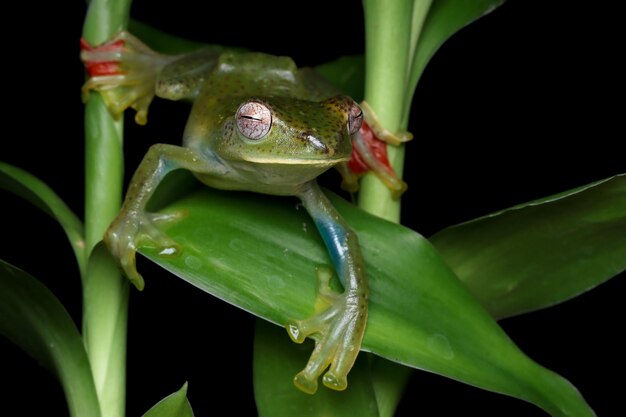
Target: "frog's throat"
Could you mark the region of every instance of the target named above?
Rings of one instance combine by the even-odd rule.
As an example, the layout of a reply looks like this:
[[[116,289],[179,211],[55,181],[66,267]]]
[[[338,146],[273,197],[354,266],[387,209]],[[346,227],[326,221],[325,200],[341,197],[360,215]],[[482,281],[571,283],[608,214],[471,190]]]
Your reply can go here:
[[[329,166],[333,166],[339,163],[349,161],[351,157],[333,158],[322,158],[318,159],[312,158],[290,158],[278,157],[274,158],[270,157],[262,157],[247,156],[242,158],[244,161],[261,164],[291,165],[320,166],[318,167]]]

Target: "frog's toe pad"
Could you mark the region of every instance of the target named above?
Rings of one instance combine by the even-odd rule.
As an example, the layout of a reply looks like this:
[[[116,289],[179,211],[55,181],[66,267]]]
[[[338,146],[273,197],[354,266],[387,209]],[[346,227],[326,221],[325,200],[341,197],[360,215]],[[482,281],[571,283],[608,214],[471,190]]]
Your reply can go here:
[[[286,326],[287,331],[290,337],[294,342],[299,344],[303,343],[307,336],[302,330],[301,326],[301,322],[297,321],[289,321]]]
[[[308,394],[313,394],[317,391],[318,385],[316,377],[312,377],[306,374],[305,371],[300,371],[294,378],[294,383],[297,388],[304,392]]]
[[[287,332],[292,340],[297,343],[303,343],[306,338],[316,333],[327,333],[333,317],[337,314],[336,309],[330,308],[320,314],[306,320],[290,320],[286,325]]]
[[[341,391],[345,390],[347,387],[347,379],[345,375],[337,375],[331,371],[328,371],[323,377],[323,383],[325,386],[334,390]]]
[[[136,265],[136,258],[135,251],[127,251],[124,257],[120,259],[120,265],[124,273],[134,286],[141,292],[145,286],[144,278],[137,272]]]

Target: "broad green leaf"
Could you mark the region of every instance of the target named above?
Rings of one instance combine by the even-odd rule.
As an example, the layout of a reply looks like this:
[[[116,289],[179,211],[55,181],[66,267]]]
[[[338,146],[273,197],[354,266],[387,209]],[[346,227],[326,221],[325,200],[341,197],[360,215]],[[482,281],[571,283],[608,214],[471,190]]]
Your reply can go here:
[[[444,375],[487,389],[518,397],[534,403],[556,416],[588,416],[593,414],[577,391],[566,380],[534,363],[518,349],[482,307],[472,297],[427,240],[410,230],[368,215],[335,196],[332,201],[358,234],[370,282],[370,313],[363,349],[397,362]],[[324,246],[313,224],[295,199],[270,197],[246,193],[223,192],[206,188],[177,201],[164,211],[185,210],[187,217],[168,229],[167,233],[182,246],[182,254],[174,258],[159,257],[155,248],[142,248],[143,254],[199,288],[281,326],[291,318],[305,318],[312,315],[316,292],[315,266],[331,264]]]
[[[256,404],[260,417],[324,416],[343,417],[379,417],[369,370],[368,356],[361,355],[350,373],[351,383],[346,391],[339,392],[321,388],[315,395],[309,395],[295,389],[292,381],[294,376],[305,364],[312,349],[312,342],[308,341],[300,346],[294,345],[286,335],[285,331],[262,320],[257,320],[255,335],[254,364],[254,383]]]
[[[443,230],[432,237],[431,241],[474,296],[497,318],[507,317],[546,307],[574,297],[596,286],[626,269],[626,173],[553,196],[523,204]]]
[[[193,411],[187,397],[187,383],[185,383],[181,389],[174,393],[166,397],[160,401],[142,416],[144,417],[194,417]]]
[[[60,223],[66,234],[74,251],[82,277],[86,267],[84,234],[82,222],[78,218],[56,193],[40,180],[22,169],[0,162],[0,188],[11,192],[23,198],[45,212]]]
[[[410,108],[412,97],[420,77],[429,61],[442,44],[455,33],[470,23],[494,10],[505,2],[503,0],[433,0],[423,24],[422,30],[417,36],[409,78],[408,91],[410,92],[406,97],[405,108]]]
[[[56,297],[37,280],[22,270],[0,260],[0,333],[27,352],[35,359],[57,375],[63,387],[71,416],[76,417],[100,417],[100,409],[89,363],[80,334],[70,316]]]

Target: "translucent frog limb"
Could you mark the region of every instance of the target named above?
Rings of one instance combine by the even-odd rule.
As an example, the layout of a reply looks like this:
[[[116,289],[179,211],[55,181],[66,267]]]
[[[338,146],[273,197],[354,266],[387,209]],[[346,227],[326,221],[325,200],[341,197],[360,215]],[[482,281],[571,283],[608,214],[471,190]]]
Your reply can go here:
[[[108,108],[115,117],[119,117],[129,106],[136,110],[135,121],[143,126],[147,121],[148,108],[155,95],[155,88],[157,76],[160,70],[170,62],[172,58],[154,52],[139,40],[127,32],[120,32],[111,40],[97,47],[91,47],[83,41],[82,46],[81,57],[89,73],[90,77],[82,87],[84,99],[88,98],[88,92],[92,90],[99,91]],[[100,70],[106,68],[105,72]]]
[[[219,172],[219,167],[208,163],[208,160],[193,149],[164,144],[156,144],[151,147],[139,166],[132,179],[121,211],[105,233],[104,240],[111,253],[122,268],[125,274],[140,291],[144,286],[143,279],[136,269],[135,256],[138,243],[143,242],[153,245],[159,249],[161,255],[165,256],[178,254],[180,250],[177,244],[160,230],[155,225],[174,222],[183,217],[185,213],[161,214],[145,213],[146,205],[161,181],[170,171],[177,169],[187,169],[199,174],[213,174]]]
[[[342,180],[341,187],[345,190],[352,193],[357,192],[359,188],[358,180],[360,175],[366,172],[371,171],[391,190],[392,198],[397,199],[407,190],[407,184],[400,178],[399,178],[388,162],[386,144],[378,139],[368,125],[364,122],[360,130],[352,136],[352,153],[350,162],[338,164],[336,168],[342,176]]]
[[[397,199],[405,192],[408,187],[406,183],[402,179],[398,177],[394,170],[389,166],[388,162],[384,163],[379,160],[371,149],[367,144],[364,136],[360,130],[353,137],[352,143],[359,155],[370,170],[372,170],[383,183],[391,190],[392,198]]]
[[[361,101],[360,106],[364,114],[364,119],[375,135],[378,139],[386,143],[396,146],[409,141],[413,139],[413,135],[407,131],[401,131],[394,133],[391,132],[382,126],[372,108],[366,101]]]
[[[352,135],[352,141],[353,149],[350,161],[344,164],[340,164],[336,167],[342,177],[342,188],[352,193],[356,192],[359,188],[358,179],[361,174],[371,171],[391,190],[392,198],[397,199],[406,191],[407,185],[395,172],[388,161],[386,144],[398,145],[412,139],[412,134],[405,131],[394,134],[382,127],[375,114],[367,102],[363,101],[360,105],[364,116],[364,120],[358,132]]]
[[[336,165],[335,168],[340,174],[342,178],[341,188],[351,193],[356,193],[359,189],[359,182],[358,184],[359,176],[353,171],[352,171],[348,163],[343,162]]]
[[[314,350],[305,368],[294,377],[294,384],[303,391],[312,394],[317,391],[317,379],[329,367],[323,378],[324,385],[335,390],[344,390],[347,386],[347,376],[358,355],[366,326],[368,306],[368,287],[362,257],[356,236],[319,188],[315,182],[306,183],[304,190],[299,194],[304,206],[312,217],[327,247],[340,280],[344,287],[344,292],[340,294],[332,292],[328,285],[328,274],[321,274],[319,296],[331,304],[327,309],[308,319],[291,321],[286,325],[290,338],[300,344],[309,336],[316,336],[316,342]]]
[[[142,126],[147,123],[148,108],[155,96],[172,100],[189,99],[194,98],[202,82],[204,74],[214,65],[221,47],[207,48],[180,55],[165,55],[157,53],[131,34],[125,31],[119,33],[111,40],[94,48],[82,40],[81,44],[81,57],[90,76],[82,88],[84,99],[87,99],[89,90],[99,91],[106,105],[114,116],[118,117],[129,107],[136,110],[135,121]]]

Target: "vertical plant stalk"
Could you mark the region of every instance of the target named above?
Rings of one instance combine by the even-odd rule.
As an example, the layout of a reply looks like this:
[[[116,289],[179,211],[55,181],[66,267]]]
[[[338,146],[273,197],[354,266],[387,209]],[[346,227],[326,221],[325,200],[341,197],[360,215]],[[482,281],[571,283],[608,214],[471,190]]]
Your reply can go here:
[[[103,248],[94,249],[102,237],[107,227],[119,210],[121,201],[123,180],[123,153],[122,120],[113,120],[99,95],[91,93],[85,109],[86,160],[85,207],[85,220],[86,254],[90,262],[83,284],[83,336],[93,375],[103,417],[123,417],[125,412],[127,315],[129,286],[126,280],[122,278],[112,260]],[[88,8],[83,30],[83,37],[92,45],[100,44],[127,26],[130,4],[130,0],[92,0]]]
[[[382,125],[392,132],[407,129],[410,108],[411,86],[413,60],[421,32],[433,0],[364,0],[366,39],[366,66],[365,99],[375,111]],[[373,377],[373,384],[381,416],[390,416],[394,414],[411,372],[410,368],[390,363],[378,357],[370,357],[370,367]],[[400,201],[392,199],[390,190],[373,174],[369,173],[361,181],[358,204],[363,210],[396,223],[400,223]],[[399,177],[402,177],[404,162],[405,149],[403,145],[397,147],[387,145],[388,157],[391,165]]]
[[[392,132],[398,130],[402,119],[407,75],[410,61],[409,55],[411,46],[410,38],[413,4],[407,0],[398,1],[364,0],[366,39],[366,66],[365,99],[374,110],[383,126]],[[369,212],[394,222],[400,222],[400,202],[392,200],[390,190],[370,172],[362,179],[359,195],[359,207]],[[404,146],[397,147],[389,146],[388,150],[389,162],[398,175],[402,175],[404,156]]]

